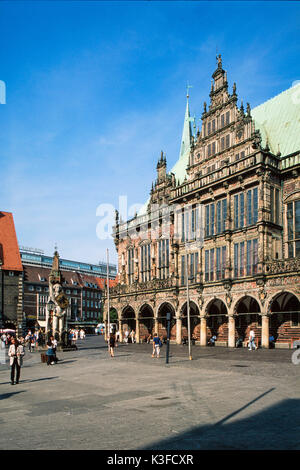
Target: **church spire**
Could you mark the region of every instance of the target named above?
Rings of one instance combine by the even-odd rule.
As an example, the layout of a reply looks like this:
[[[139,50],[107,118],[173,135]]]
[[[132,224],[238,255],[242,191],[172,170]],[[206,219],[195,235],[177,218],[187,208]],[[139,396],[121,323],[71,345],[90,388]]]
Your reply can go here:
[[[191,121],[189,107],[189,97],[188,90],[190,86],[188,84],[187,89],[187,100],[186,109],[183,128],[182,137],[181,141],[180,154],[179,158],[183,158],[183,157],[190,149],[192,138],[192,134]]]

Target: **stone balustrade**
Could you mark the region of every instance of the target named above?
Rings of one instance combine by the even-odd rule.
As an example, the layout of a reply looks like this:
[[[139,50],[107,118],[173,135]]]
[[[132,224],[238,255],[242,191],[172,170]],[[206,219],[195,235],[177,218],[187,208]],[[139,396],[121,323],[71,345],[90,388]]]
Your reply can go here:
[[[288,272],[299,272],[300,270],[300,258],[290,258],[292,259],[279,260],[266,263],[265,268],[265,274],[284,274]]]

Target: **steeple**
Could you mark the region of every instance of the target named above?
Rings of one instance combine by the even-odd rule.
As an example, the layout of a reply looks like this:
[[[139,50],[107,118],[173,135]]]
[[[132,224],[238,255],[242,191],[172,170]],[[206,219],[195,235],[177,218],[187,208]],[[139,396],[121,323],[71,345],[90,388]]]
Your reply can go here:
[[[185,116],[181,142],[180,152],[179,159],[183,158],[185,154],[189,152],[191,144],[192,138],[192,134],[191,121],[189,107],[189,98],[188,89],[187,91],[187,100]]]
[[[54,284],[56,282],[60,283],[61,281],[61,276],[59,258],[59,254],[57,250],[57,248],[55,245],[55,250],[53,258],[52,268],[49,276],[49,280]]]

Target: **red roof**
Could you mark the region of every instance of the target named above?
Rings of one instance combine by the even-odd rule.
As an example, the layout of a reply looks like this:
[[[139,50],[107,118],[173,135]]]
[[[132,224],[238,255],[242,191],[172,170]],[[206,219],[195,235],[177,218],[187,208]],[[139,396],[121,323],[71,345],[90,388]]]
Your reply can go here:
[[[102,290],[106,287],[107,283],[107,279],[105,278],[97,278],[97,282],[99,286]],[[109,283],[109,287],[113,287],[118,284],[117,283],[116,279],[112,280],[110,278]]]
[[[12,213],[0,211],[0,260],[2,263],[2,269],[6,270],[17,271],[23,271],[17,238],[14,223],[13,217]]]

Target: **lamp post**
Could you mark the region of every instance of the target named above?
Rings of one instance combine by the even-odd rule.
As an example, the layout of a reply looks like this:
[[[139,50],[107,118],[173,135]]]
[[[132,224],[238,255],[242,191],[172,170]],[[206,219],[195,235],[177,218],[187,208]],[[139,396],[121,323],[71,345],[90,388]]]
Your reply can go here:
[[[190,317],[190,312],[189,293],[189,286],[188,267],[188,254],[186,254],[186,284],[187,304],[187,316],[188,336],[188,346],[189,356],[189,360],[192,360],[191,343],[191,336]]]
[[[169,362],[169,355],[170,337],[170,328],[171,318],[171,314],[169,311],[166,316],[167,324],[167,340],[166,357],[166,364],[170,363]]]

